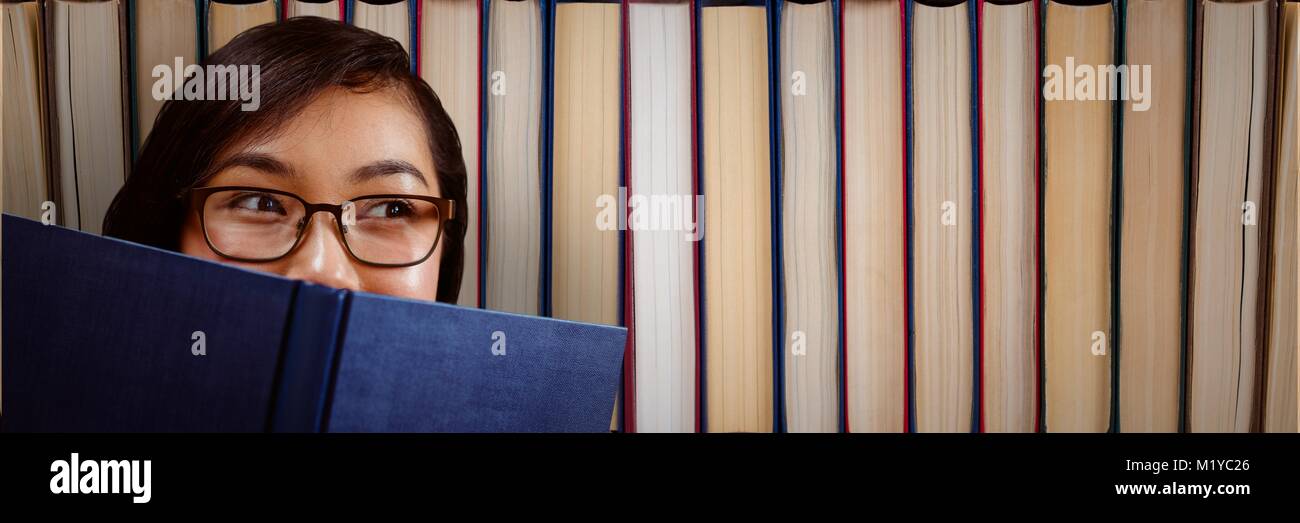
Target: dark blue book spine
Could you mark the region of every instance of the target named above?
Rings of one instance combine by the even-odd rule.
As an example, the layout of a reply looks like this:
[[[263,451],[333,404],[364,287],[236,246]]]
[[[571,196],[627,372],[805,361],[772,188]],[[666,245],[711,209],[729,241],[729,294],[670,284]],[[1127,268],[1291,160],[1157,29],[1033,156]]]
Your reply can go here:
[[[1178,426],[1181,433],[1187,431],[1188,349],[1189,287],[1191,231],[1191,214],[1185,211],[1182,226],[1182,242],[1183,248],[1181,265],[1180,288],[1182,308],[1180,319],[1184,327],[1180,334],[1179,383],[1179,408]],[[1187,0],[1186,60],[1186,85],[1195,86],[1196,43],[1197,9],[1195,0]],[[1190,158],[1192,149],[1194,102],[1196,98],[1189,87],[1185,103],[1185,111],[1184,158]],[[1183,209],[1191,209],[1192,201],[1192,173],[1191,162],[1187,161],[1184,167],[1184,190]]]
[[[1037,221],[1036,258],[1039,262],[1035,300],[1037,304],[1036,319],[1036,343],[1037,409],[1035,416],[1036,432],[1046,432],[1045,423],[1046,396],[1045,391],[1045,357],[1043,327],[1045,318],[1044,297],[1045,273],[1042,260],[1045,251],[1043,214],[1044,208],[1044,183],[1045,161],[1043,152],[1045,148],[1044,117],[1044,100],[1042,94],[1044,80],[1040,74],[1036,83],[1036,122],[1037,136],[1036,143],[1037,195],[1036,211]],[[1033,0],[1035,8],[1036,37],[1037,45],[1035,70],[1042,71],[1045,66],[1045,22],[1046,0]]]
[[[1113,129],[1112,164],[1111,269],[1111,373],[1110,432],[1116,433],[1120,432],[1119,402],[1121,381],[1119,372],[1121,340],[1122,336],[1120,306],[1121,302],[1120,263],[1122,252],[1123,194],[1123,102],[1113,102],[1112,107]],[[1114,64],[1125,64],[1126,40],[1125,36],[1127,0],[1113,0],[1112,4],[1114,25]]]
[[[906,378],[907,418],[904,432],[914,432],[916,415],[915,394],[915,347],[913,297],[913,250],[912,239],[914,232],[914,219],[912,206],[913,186],[912,168],[913,158],[912,56],[912,22],[914,4],[912,0],[900,0],[904,3],[902,19],[904,39],[904,110],[905,142],[906,151],[904,162],[906,230],[905,236],[906,254],[905,273],[906,331]]]
[[[784,276],[782,269],[784,257],[783,242],[783,217],[780,211],[782,196],[782,141],[780,91],[782,84],[778,64],[779,45],[778,38],[780,15],[777,7],[770,2],[762,1],[756,3],[767,8],[768,26],[766,35],[769,78],[769,117],[771,209],[771,246],[773,254],[772,273],[773,319],[773,395],[772,399],[773,417],[773,432],[782,432],[786,430],[784,398],[785,294]]]
[[[126,24],[127,42],[127,55],[125,59],[127,64],[128,90],[127,94],[128,112],[129,117],[126,123],[129,133],[131,164],[138,156],[139,144],[141,139],[138,121],[139,102],[136,95],[137,89],[136,72],[141,65],[137,63],[136,50],[137,29],[136,6],[133,2],[127,2],[127,20]]]
[[[982,320],[983,286],[982,244],[983,229],[982,150],[982,105],[981,32],[982,0],[967,0],[969,36],[971,96],[970,102],[971,110],[972,164],[972,205],[974,232],[971,236],[971,272],[973,307],[972,318],[974,329],[973,342],[971,433],[983,432],[982,396],[983,328]]]
[[[542,30],[542,62],[543,80],[542,87],[540,145],[541,149],[540,168],[541,215],[540,219],[541,231],[539,289],[539,314],[546,317],[552,316],[551,303],[551,295],[553,199],[553,165],[554,87],[554,66],[555,0],[545,0],[540,7]]]
[[[486,178],[487,146],[487,131],[489,107],[487,103],[490,83],[488,68],[488,56],[491,0],[480,0],[479,7],[480,24],[479,29],[479,92],[479,135],[478,158],[479,203],[478,208],[470,210],[477,219],[478,239],[478,252],[472,253],[478,266],[477,277],[477,290],[476,307],[485,308],[486,260],[487,226],[486,200],[489,189]]]
[[[408,42],[410,42],[410,47],[409,54],[411,70],[413,74],[419,75],[419,57],[420,35],[419,31],[420,25],[421,10],[420,6],[421,0],[407,0],[408,14]]]
[[[837,431],[847,433],[847,420],[846,385],[847,381],[846,350],[845,241],[845,219],[843,198],[844,188],[843,172],[844,168],[843,141],[844,112],[842,32],[843,34],[842,4],[841,0],[832,0],[832,35],[835,99],[834,137],[836,174],[835,179],[836,194],[834,207],[836,228],[835,245],[837,284],[838,341],[836,345],[837,357]]]
[[[273,406],[267,428],[273,432],[323,432],[328,396],[346,317],[350,292],[303,282],[299,284],[295,291],[290,319],[286,326],[285,345],[281,351],[273,397]]]

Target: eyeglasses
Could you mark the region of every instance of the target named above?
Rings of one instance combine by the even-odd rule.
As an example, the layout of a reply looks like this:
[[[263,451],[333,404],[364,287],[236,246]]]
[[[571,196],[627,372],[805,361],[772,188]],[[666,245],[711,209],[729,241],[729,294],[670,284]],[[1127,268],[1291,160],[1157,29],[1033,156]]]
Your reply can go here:
[[[352,257],[365,264],[386,267],[406,267],[422,263],[432,255],[442,235],[446,223],[454,218],[454,202],[443,198],[419,195],[390,194],[368,195],[350,199],[342,204],[310,203],[294,193],[257,187],[225,186],[193,189],[190,193],[199,215],[206,242],[212,250],[224,257],[243,262],[269,262],[283,258],[293,251],[301,241],[312,216],[319,212],[327,212],[333,215],[346,248]]]

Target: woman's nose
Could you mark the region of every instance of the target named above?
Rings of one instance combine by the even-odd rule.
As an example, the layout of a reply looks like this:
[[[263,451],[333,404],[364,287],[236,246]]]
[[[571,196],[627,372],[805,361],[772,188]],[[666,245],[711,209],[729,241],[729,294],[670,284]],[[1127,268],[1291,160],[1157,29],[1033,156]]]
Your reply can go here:
[[[333,217],[323,213],[319,213],[309,218],[301,243],[287,259],[289,265],[283,274],[288,277],[337,288],[360,290],[360,279],[353,261],[345,247],[337,225],[332,223]]]

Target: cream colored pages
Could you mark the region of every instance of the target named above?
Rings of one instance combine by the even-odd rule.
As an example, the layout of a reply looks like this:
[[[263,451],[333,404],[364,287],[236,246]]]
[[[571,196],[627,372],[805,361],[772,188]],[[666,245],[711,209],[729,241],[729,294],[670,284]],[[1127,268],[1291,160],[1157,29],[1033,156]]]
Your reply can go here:
[[[913,263],[914,361],[916,430],[924,432],[969,432],[972,428],[974,341],[972,250],[973,214],[973,172],[971,122],[971,68],[967,6],[933,7],[917,2],[913,24],[913,159],[912,163]]]
[[[487,207],[486,212],[487,239],[485,289],[486,306],[492,309],[525,314],[538,314],[540,306],[540,246],[541,242],[540,143],[542,68],[541,54],[542,38],[539,5],[536,0],[494,2],[491,6],[488,56],[488,110],[486,184]]]
[[[838,213],[836,207],[836,119],[834,33],[831,1],[810,4],[784,3],[781,24],[779,89],[782,103],[783,174],[782,197],[785,349],[785,410],[788,432],[837,432],[839,415],[839,340],[837,250]]]
[[[1262,239],[1258,209],[1251,219],[1249,206],[1260,206],[1263,182],[1264,142],[1271,133],[1263,125],[1268,107],[1266,84],[1273,67],[1268,62],[1267,18],[1273,15],[1270,3],[1260,1],[1247,3],[1205,2],[1200,79],[1198,169],[1194,200],[1189,330],[1190,372],[1188,384],[1188,425],[1194,432],[1245,432],[1251,430],[1255,407],[1258,351],[1262,340],[1256,326]]]
[[[772,383],[772,287],[771,218],[768,66],[765,12],[761,7],[704,7],[701,17],[701,94],[706,222],[705,246],[707,394],[708,432],[765,432],[773,429]]]
[[[1016,4],[984,3],[982,59],[983,161],[983,270],[984,280],[983,330],[983,397],[984,429],[989,432],[1035,432],[1035,413],[1037,406],[1037,211],[1037,148],[1036,84],[1037,29],[1032,0]]]
[[[154,68],[161,65],[173,69],[178,58],[186,65],[198,63],[197,11],[194,0],[154,0],[137,3],[135,7],[135,41],[133,47],[135,54],[136,123],[139,137],[138,147],[143,147],[158,113],[166,99],[157,99],[154,95],[154,86],[159,80],[153,74]],[[169,96],[173,87],[169,85],[164,88]]]
[[[466,209],[457,209],[457,215],[465,217],[468,225],[464,241],[464,266],[458,305],[473,307],[478,306],[480,263],[480,179],[480,81],[479,9],[475,0],[423,0],[419,59],[421,76],[433,89],[455,125],[460,142],[466,173]]]
[[[578,321],[615,325],[619,323],[621,281],[619,232],[616,227],[620,178],[620,12],[618,3],[562,3],[557,6],[555,28],[553,209],[552,312],[555,317]],[[617,411],[610,429],[617,429]]]
[[[314,16],[338,21],[340,18],[340,7],[339,3],[345,0],[335,0],[322,2],[297,0],[283,0],[288,2],[287,8],[287,13],[289,17],[305,16]]]
[[[1270,432],[1297,432],[1297,361],[1296,357],[1297,341],[1296,331],[1297,301],[1297,254],[1295,244],[1297,229],[1297,171],[1300,167],[1297,161],[1297,60],[1300,55],[1297,33],[1300,20],[1300,3],[1290,2],[1283,5],[1278,28],[1281,35],[1278,48],[1279,57],[1277,130],[1272,241],[1270,304],[1264,418],[1263,430]]]
[[[43,116],[44,92],[40,77],[43,71],[41,29],[37,3],[1,4],[3,36],[0,40],[0,88],[3,120],[0,132],[3,136],[3,147],[0,153],[3,189],[3,211],[31,219],[40,218],[42,202],[51,199],[48,188],[45,133],[46,125]]]
[[[276,11],[277,7],[274,1],[268,0],[263,2],[251,4],[230,4],[214,1],[209,4],[207,16],[208,34],[206,53],[210,55],[214,53],[240,33],[250,28],[267,23],[275,22],[277,17]]]
[[[410,51],[411,47],[410,22],[409,6],[405,1],[387,4],[374,4],[358,0],[354,3],[353,24],[359,27],[371,30],[394,39],[400,43],[405,50]],[[509,0],[492,4],[494,9],[503,3],[513,3]]]
[[[1111,392],[1111,286],[1112,116],[1112,102],[1104,100],[1062,99],[1045,101],[1044,246],[1044,334],[1046,429],[1053,432],[1105,432],[1109,427]],[[1045,65],[1064,67],[1069,56],[1078,64],[1110,64],[1113,60],[1112,5],[1075,6],[1048,1],[1046,9]]]
[[[553,313],[557,317],[579,321],[617,325],[619,315],[619,237],[616,227],[602,227],[598,215],[618,216],[615,201],[619,189],[620,59],[620,14],[618,4],[594,3],[560,3],[556,12],[553,195],[554,200],[552,298]]]
[[[1123,102],[1123,206],[1121,230],[1120,275],[1120,429],[1124,432],[1178,432],[1179,425],[1180,364],[1183,336],[1183,242],[1186,163],[1185,144],[1187,129],[1187,46],[1170,44],[1186,41],[1187,24],[1170,22],[1186,19],[1187,2],[1180,0],[1135,0],[1127,3],[1126,63],[1150,66],[1150,78],[1133,77],[1151,87],[1144,100]]]
[[[96,234],[100,233],[104,215],[125,178],[126,150],[122,105],[122,61],[119,34],[119,6],[117,2],[72,2],[57,0],[50,3],[48,15],[54,19],[52,57],[54,72],[51,88],[54,98],[59,148],[59,176],[62,195],[60,224]]]
[[[694,245],[685,231],[661,229],[634,230],[628,235],[633,245],[633,281],[636,429],[641,432],[690,432],[695,430],[696,406],[696,325]],[[630,198],[676,198],[685,205],[693,205],[691,123],[691,9],[689,3],[638,3],[629,4],[630,173]]]
[[[904,430],[905,402],[904,380],[906,323],[904,305],[904,220],[901,29],[899,4],[892,0],[846,0],[843,6],[844,169],[845,269],[845,343],[847,427],[853,432],[900,432]]]

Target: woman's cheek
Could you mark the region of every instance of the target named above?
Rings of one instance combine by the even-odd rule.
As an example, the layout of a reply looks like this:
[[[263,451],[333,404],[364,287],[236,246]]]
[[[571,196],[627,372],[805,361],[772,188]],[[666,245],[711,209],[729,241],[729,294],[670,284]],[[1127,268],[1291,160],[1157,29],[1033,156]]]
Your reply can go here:
[[[436,301],[439,277],[440,251],[423,263],[412,267],[396,268],[365,267],[362,271],[362,289],[369,292],[429,301]]]
[[[226,260],[216,253],[212,251],[206,242],[201,227],[196,219],[190,218],[185,221],[182,230],[180,246],[180,251],[184,254],[195,257],[205,259],[221,262],[226,262]]]

